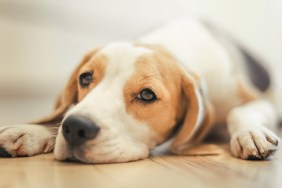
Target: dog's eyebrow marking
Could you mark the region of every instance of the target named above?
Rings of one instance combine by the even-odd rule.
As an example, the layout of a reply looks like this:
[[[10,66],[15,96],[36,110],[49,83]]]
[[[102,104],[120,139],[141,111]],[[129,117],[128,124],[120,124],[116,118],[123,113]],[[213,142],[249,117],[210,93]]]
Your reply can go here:
[[[139,82],[145,79],[147,79],[151,77],[159,75],[158,73],[150,75],[144,77],[140,79],[139,78]]]

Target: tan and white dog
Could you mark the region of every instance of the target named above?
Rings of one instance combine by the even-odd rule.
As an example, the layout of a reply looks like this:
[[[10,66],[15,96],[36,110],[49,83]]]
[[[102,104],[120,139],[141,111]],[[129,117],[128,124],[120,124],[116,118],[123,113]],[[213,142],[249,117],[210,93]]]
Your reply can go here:
[[[267,95],[272,91],[268,74],[249,54],[217,32],[212,27],[193,18],[185,18],[167,25],[145,36],[133,43],[116,43],[88,52],[75,70],[58,100],[54,112],[45,118],[28,125],[11,126],[0,128],[0,152],[2,156],[31,156],[42,153],[54,152],[55,158],[59,160],[76,160],[88,163],[107,163],[132,161],[146,158],[153,148],[172,138],[170,149],[173,154],[180,154],[199,143],[214,125],[224,122],[227,126],[231,137],[230,147],[234,156],[244,159],[265,159],[275,151],[278,147],[280,140],[271,130],[276,126],[279,119],[278,111]],[[60,125],[59,130],[42,125]]]

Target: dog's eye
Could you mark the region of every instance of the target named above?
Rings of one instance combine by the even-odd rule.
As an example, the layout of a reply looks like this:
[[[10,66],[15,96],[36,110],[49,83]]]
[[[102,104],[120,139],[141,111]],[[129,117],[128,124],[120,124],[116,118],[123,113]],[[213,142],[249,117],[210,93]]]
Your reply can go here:
[[[152,102],[156,100],[157,98],[156,94],[150,89],[147,88],[147,89],[142,90],[138,95],[137,97],[138,99],[143,101],[146,102]]]
[[[89,72],[85,72],[87,73],[82,73],[79,78],[80,84],[83,88],[87,87],[92,83],[93,79],[93,73]]]

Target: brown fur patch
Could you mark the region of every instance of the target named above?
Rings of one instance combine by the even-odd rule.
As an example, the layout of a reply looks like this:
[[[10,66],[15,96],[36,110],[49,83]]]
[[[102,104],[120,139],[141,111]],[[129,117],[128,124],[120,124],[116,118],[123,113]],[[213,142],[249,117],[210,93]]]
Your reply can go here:
[[[193,78],[193,74],[189,75],[182,74],[182,81],[181,85],[186,97],[188,101],[188,107],[187,105],[186,115],[182,126],[173,143],[171,147],[171,152],[175,154],[181,154],[188,148],[190,148],[201,141],[207,133],[212,126],[213,125],[214,117],[212,108],[204,97],[202,93],[200,92],[200,88],[197,84],[195,78]],[[199,119],[200,116],[203,119]]]
[[[196,124],[199,114],[200,105],[196,93],[196,89],[200,93],[200,88],[198,88],[197,83],[200,79],[197,75],[193,73],[186,75],[174,58],[169,52],[160,46],[146,45],[138,44],[138,46],[142,46],[151,49],[155,52],[153,55],[148,55],[140,57],[136,64],[136,71],[132,77],[129,80],[124,89],[126,105],[127,111],[140,121],[147,123],[154,132],[158,135],[159,139],[157,142],[160,143],[167,139],[177,125],[183,122],[181,129],[177,136],[173,146],[177,150],[183,147],[188,143],[191,147],[193,141],[198,142],[205,136],[213,123],[214,117],[211,106],[204,102],[203,106],[205,114],[204,115],[202,124],[198,125],[198,129]],[[150,88],[155,92],[159,99],[152,103],[146,103],[136,100],[136,96],[145,88]]]
[[[173,59],[159,52],[152,55],[145,55],[139,58],[136,64],[136,70],[135,72],[126,84],[124,89],[127,112],[131,114],[140,121],[147,123],[150,127],[159,137],[159,143],[167,139],[177,123],[183,118],[184,110],[180,85],[180,79],[178,67]],[[152,103],[145,103],[135,98],[144,88],[150,88],[156,93],[158,100]]]
[[[81,68],[78,74],[76,79],[78,80],[80,75],[83,73],[88,72],[92,72],[93,74],[93,82],[86,88],[82,88],[79,83],[80,82],[77,82],[78,92],[78,102],[82,100],[93,88],[97,86],[97,85],[103,78],[105,74],[107,59],[104,55],[100,55],[96,57],[95,56],[91,58],[91,60]]]

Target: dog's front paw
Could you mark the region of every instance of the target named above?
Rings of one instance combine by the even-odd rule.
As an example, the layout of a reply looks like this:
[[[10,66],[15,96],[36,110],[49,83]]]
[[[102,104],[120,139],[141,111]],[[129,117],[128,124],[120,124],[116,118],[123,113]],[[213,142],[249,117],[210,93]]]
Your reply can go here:
[[[270,131],[266,129],[262,129],[264,130],[250,130],[238,132],[238,133],[232,136],[231,141],[231,151],[233,155],[239,158],[251,160],[260,160],[268,158],[271,155],[277,150],[280,140],[275,134]]]
[[[27,156],[31,156],[42,153],[47,153],[52,151],[54,147],[55,139],[55,135],[48,129],[39,125],[24,125],[20,126],[0,127],[0,157],[8,157]]]

